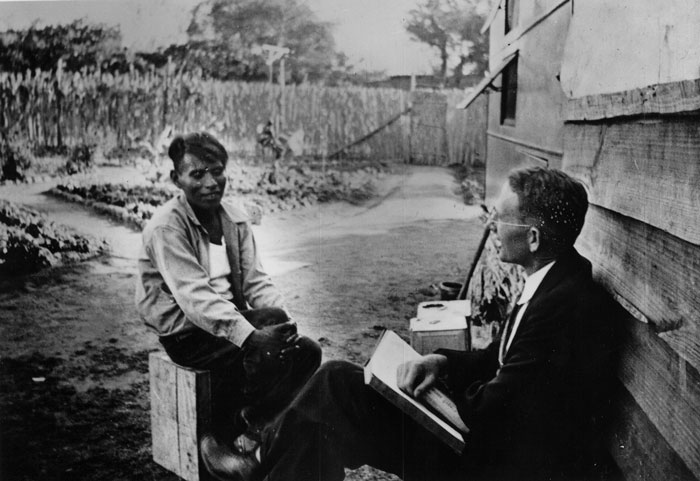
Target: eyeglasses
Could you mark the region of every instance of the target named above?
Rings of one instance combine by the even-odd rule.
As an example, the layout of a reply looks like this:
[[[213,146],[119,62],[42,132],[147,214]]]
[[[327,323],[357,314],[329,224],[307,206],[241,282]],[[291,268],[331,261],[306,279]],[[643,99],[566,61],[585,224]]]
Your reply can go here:
[[[487,217],[486,220],[487,224],[492,231],[495,231],[497,228],[497,224],[510,226],[517,227],[531,227],[531,224],[514,223],[502,221],[497,218],[498,214],[497,209],[493,208],[489,210],[482,206],[486,212]]]

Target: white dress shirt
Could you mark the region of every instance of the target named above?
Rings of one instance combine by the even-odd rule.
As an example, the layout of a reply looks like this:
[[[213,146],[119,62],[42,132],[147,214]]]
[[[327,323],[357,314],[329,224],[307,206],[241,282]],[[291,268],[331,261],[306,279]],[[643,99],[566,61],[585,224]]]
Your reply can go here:
[[[551,268],[556,263],[553,261],[541,268],[531,275],[527,277],[523,290],[519,299],[516,304],[519,306],[519,310],[514,321],[514,325],[510,330],[510,334],[507,340],[505,347],[502,351],[502,356],[504,358],[513,340],[529,303],[544,278]],[[503,360],[501,359],[501,364]]]

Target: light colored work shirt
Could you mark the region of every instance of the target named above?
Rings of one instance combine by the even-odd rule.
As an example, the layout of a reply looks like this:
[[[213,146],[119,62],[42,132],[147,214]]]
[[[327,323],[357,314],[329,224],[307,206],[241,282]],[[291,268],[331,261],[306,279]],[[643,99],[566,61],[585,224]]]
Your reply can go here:
[[[139,273],[135,298],[138,312],[143,321],[161,337],[176,334],[199,327],[240,347],[255,329],[239,311],[247,308],[276,307],[284,309],[281,297],[262,267],[251,228],[244,213],[225,202],[221,205],[220,214],[230,271],[231,301],[218,293],[210,281],[210,244],[207,232],[198,220],[182,192],[176,196],[158,209],[143,231],[143,244],[138,261]]]

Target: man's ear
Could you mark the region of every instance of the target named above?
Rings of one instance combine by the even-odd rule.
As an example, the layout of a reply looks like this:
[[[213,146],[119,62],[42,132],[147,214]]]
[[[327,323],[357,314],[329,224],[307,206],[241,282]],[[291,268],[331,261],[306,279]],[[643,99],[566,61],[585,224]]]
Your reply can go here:
[[[179,181],[179,177],[178,172],[174,169],[170,171],[170,178],[173,183],[178,187],[181,187]]]
[[[528,231],[527,237],[530,253],[536,253],[541,246],[541,231],[537,227],[531,226]]]

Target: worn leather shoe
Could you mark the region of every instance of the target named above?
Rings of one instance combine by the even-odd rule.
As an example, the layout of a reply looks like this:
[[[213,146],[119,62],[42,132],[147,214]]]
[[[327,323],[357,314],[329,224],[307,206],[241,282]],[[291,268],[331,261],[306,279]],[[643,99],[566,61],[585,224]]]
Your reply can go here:
[[[238,453],[245,454],[252,453],[259,447],[260,443],[260,438],[246,433],[240,435],[235,439],[233,444]]]
[[[206,435],[201,438],[200,444],[202,460],[210,474],[220,481],[252,481],[256,479],[256,473],[258,470],[259,464],[252,453],[246,454],[237,453],[226,446],[217,442],[211,435]]]

